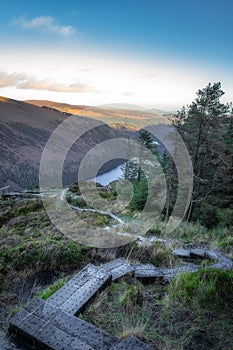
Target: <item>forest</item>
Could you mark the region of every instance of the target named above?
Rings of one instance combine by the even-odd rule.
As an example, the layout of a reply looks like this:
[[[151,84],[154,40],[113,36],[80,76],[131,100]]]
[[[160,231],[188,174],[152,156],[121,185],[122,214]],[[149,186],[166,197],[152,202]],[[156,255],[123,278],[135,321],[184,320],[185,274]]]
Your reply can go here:
[[[199,222],[206,227],[211,228],[217,225],[231,227],[233,223],[233,114],[232,104],[223,104],[220,100],[224,93],[221,88],[221,82],[209,84],[203,89],[198,90],[196,99],[191,104],[180,109],[173,117],[171,122],[184,141],[191,158],[193,169],[193,177],[194,181],[191,199],[185,218],[186,221]],[[163,213],[164,220],[167,220],[170,214],[176,198],[178,183],[176,167],[172,158],[168,151],[159,154],[157,149],[149,132],[143,129],[139,134],[138,142],[143,145],[156,155],[161,165],[166,177],[167,189],[167,195],[166,204]],[[148,164],[147,169],[143,172],[138,164],[133,160],[128,162],[125,171],[125,178],[133,181],[135,194],[130,204],[131,209],[141,210],[144,206],[147,199],[148,191],[148,185],[145,172],[154,171]],[[148,160],[141,152],[139,164],[146,164]]]

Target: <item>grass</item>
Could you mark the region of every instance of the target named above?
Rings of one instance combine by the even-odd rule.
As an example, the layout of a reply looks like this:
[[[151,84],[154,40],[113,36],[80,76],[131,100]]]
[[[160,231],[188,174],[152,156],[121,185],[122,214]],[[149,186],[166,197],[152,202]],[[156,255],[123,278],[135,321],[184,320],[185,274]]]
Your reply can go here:
[[[172,266],[180,263],[181,260],[175,257],[172,253],[173,250],[175,246],[174,243],[166,243],[157,241],[150,245],[139,245],[135,244],[131,246],[131,249],[128,254],[128,257],[132,262],[137,263],[150,263],[158,267],[163,266]]]
[[[19,304],[18,304],[13,307],[12,308],[10,311],[8,318],[9,321],[11,318],[12,318],[19,312],[23,309],[24,305],[25,304],[21,303]]]
[[[232,284],[233,272],[202,268],[197,272],[180,275],[168,286],[164,284],[156,283],[144,286],[132,277],[123,279],[110,285],[91,302],[83,313],[82,318],[122,338],[133,335],[164,350],[178,350],[231,349],[233,329],[232,302],[233,289]],[[52,225],[42,207],[40,200],[24,201],[17,202],[9,201],[0,204],[0,209],[3,214],[0,218],[0,290],[3,300],[14,282],[13,277],[19,276],[20,283],[24,283],[24,275],[55,273],[63,277],[38,294],[44,301],[60,288],[67,280],[62,273],[66,274],[76,270],[88,262],[101,263],[111,258],[125,257],[134,263],[152,263],[156,266],[172,266],[182,263],[180,259],[173,256],[172,252],[175,247],[189,247],[219,248],[225,252],[229,257],[233,257],[233,248],[232,229],[219,227],[209,230],[198,224],[192,224],[182,223],[172,234],[166,235],[166,223],[158,221],[154,226],[148,230],[147,235],[174,240],[170,242],[156,242],[150,246],[143,245],[138,246],[135,242],[115,249],[89,249],[65,237]],[[104,231],[105,235],[101,236],[104,226],[114,224],[108,216],[83,212],[77,212],[77,223],[84,237],[90,234],[91,239],[96,238],[108,242],[111,238],[112,231]],[[125,211],[124,216],[130,231],[140,233],[141,223],[136,212],[134,218]],[[112,195],[100,189],[99,194],[100,199],[114,201]],[[11,316],[18,311],[18,306],[12,306]],[[9,225],[9,219],[18,218],[13,224]],[[196,263],[205,264],[209,262],[204,260],[196,261]],[[91,233],[87,232],[89,224],[93,226]],[[88,185],[90,192],[93,185]],[[74,188],[77,193],[80,188]]]
[[[200,350],[209,349],[213,350],[230,349],[233,343],[232,288],[232,271],[221,271],[212,269],[208,270],[204,269],[197,272],[180,275],[168,286],[157,283],[149,285],[142,285],[133,278],[126,278],[112,284],[108,287],[93,300],[82,315],[82,318],[111,333],[122,338],[132,335],[136,336],[142,340],[152,344],[162,350],[166,349],[175,350]]]
[[[70,241],[51,238],[43,238],[41,239],[24,241],[13,247],[7,247],[7,245],[2,245],[0,249],[0,253],[3,263],[3,272],[10,268],[16,270],[33,269],[46,271],[51,270],[66,269],[83,261],[83,252],[84,248],[81,247],[74,242]]]
[[[0,204],[0,210],[4,210],[4,224],[0,228],[0,291],[4,291],[8,283],[11,284],[11,277],[16,271],[25,272],[25,277],[29,270],[39,273],[53,271],[53,272],[68,271],[77,268],[83,264],[87,248],[65,237],[57,230],[53,226],[46,214],[42,209],[42,204],[40,200],[36,199],[30,201],[23,200],[12,204],[12,200],[4,202],[4,209],[2,201]],[[9,225],[9,221],[14,217],[16,219]]]
[[[93,323],[98,326],[108,330],[113,334],[121,338],[124,338],[130,335],[133,335],[142,338],[147,324],[150,317],[149,313],[142,309],[143,299],[143,287],[140,283],[130,278],[130,285],[124,279],[117,283],[113,283],[109,286],[102,293],[98,295],[86,310],[82,316],[86,320]]]
[[[163,299],[164,306],[161,315],[161,325],[166,331],[172,343],[177,344],[178,338],[184,349],[203,350],[209,348],[216,350],[221,349],[232,349],[233,339],[233,318],[232,314],[233,300],[233,271],[223,271],[215,269],[202,269],[194,273],[181,274],[168,286]]]
[[[167,296],[170,303],[183,303],[193,308],[204,306],[208,306],[209,309],[214,308],[220,307],[221,308],[226,306],[229,307],[233,307],[233,270],[227,271],[223,271],[216,269],[207,269],[203,268],[196,272],[192,273],[181,274],[173,281],[169,287]]]
[[[51,285],[47,287],[48,288],[42,290],[38,293],[38,297],[42,299],[42,300],[46,300],[52,295],[59,289],[65,285],[65,283],[70,279],[67,277],[61,277]]]

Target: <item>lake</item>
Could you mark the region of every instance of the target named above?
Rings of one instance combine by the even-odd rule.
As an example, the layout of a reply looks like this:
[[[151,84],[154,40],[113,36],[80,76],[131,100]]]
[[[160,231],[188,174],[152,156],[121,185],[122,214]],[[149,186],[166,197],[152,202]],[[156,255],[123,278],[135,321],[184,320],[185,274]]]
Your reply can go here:
[[[87,181],[96,181],[94,182],[99,183],[104,186],[105,186],[114,181],[124,177],[124,171],[123,169],[125,165],[125,163],[124,163],[120,165],[107,172],[100,175],[97,175],[96,177],[89,180]]]

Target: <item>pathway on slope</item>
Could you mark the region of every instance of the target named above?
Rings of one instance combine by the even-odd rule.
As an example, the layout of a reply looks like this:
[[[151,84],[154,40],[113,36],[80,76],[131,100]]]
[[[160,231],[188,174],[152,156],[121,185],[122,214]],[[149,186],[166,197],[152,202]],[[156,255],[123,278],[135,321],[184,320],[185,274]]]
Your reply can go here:
[[[179,266],[167,268],[158,268],[151,264],[144,264],[132,265],[123,259],[117,259],[99,266],[89,264],[49,298],[45,301],[35,298],[10,321],[10,332],[16,335],[17,338],[26,341],[30,348],[43,345],[45,349],[56,350],[126,350],[130,349],[135,350],[154,350],[158,349],[140,341],[134,337],[129,337],[122,341],[116,337],[76,317],[93,297],[110,283],[126,275],[133,275],[144,283],[153,282],[156,280],[162,280],[168,282],[180,273],[190,272],[194,272],[200,269],[198,265],[191,263],[185,263]],[[212,264],[205,268],[229,269],[233,268],[233,261],[226,257],[222,252],[215,250],[196,249],[192,250],[175,249],[173,252],[174,255],[185,258],[207,258],[211,260],[219,260]]]

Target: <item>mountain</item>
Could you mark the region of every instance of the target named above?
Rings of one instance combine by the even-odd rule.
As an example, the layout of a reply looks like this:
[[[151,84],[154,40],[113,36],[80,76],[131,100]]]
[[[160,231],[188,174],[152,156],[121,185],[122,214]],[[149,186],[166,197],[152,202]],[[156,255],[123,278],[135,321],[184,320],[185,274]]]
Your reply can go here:
[[[14,100],[3,97],[0,97],[0,152],[1,156],[0,169],[0,188],[9,184],[12,189],[28,188],[32,186],[38,185],[38,171],[42,153],[49,138],[54,131],[68,116],[60,111],[49,108],[45,108],[24,102]],[[94,119],[78,116],[75,119],[75,126],[81,133],[90,128],[90,131],[86,132],[71,148],[65,160],[64,169],[64,176],[63,180],[65,184],[69,184],[77,180],[77,173],[80,162],[86,153],[98,144],[106,140],[121,136],[123,135],[117,130],[111,128],[107,125],[101,124],[98,128]],[[62,139],[63,135],[56,135],[60,137],[59,142],[63,143],[69,140]],[[51,159],[51,168],[54,160],[54,154]],[[104,152],[106,151],[103,147],[98,152]],[[113,163],[108,165],[109,168],[113,167]],[[56,153],[59,155],[59,145]]]
[[[85,117],[94,118],[115,127],[116,125],[130,129],[138,129],[148,125],[158,124],[160,123],[164,124],[169,122],[168,118],[171,116],[171,113],[166,113],[165,111],[157,110],[149,110],[145,109],[141,110],[137,110],[133,105],[132,109],[121,108],[117,105],[96,107],[87,106],[79,105],[75,105],[43,100],[29,100],[25,102],[41,107],[53,109],[58,110],[64,113],[73,114]]]

